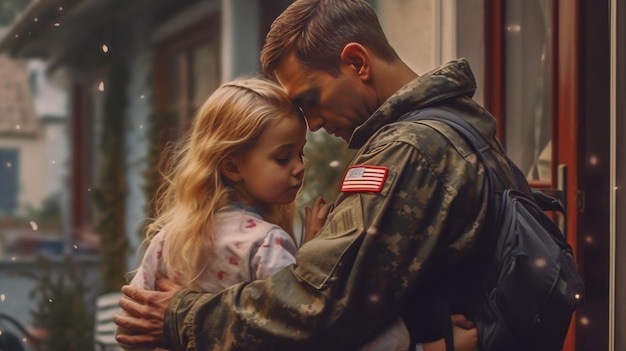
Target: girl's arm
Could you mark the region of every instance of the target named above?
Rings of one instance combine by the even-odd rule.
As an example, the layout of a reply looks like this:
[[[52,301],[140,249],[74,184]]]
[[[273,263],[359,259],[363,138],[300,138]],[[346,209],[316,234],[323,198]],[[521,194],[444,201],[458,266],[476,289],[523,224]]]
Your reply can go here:
[[[163,235],[161,231],[154,236],[145,252],[140,265],[128,285],[140,287],[149,290],[156,290],[155,274],[158,270],[158,263],[161,259],[161,254],[163,246]],[[155,350],[152,348],[140,348],[118,343],[120,347],[127,351],[146,351]],[[115,334],[125,333],[129,332],[118,326],[116,329]],[[126,315],[125,311],[121,310],[120,313]]]
[[[282,229],[276,227],[269,231],[264,240],[253,255],[250,262],[251,271],[253,280],[260,279],[264,279],[269,277],[281,269],[296,262],[295,256],[297,251],[296,245],[292,237]]]

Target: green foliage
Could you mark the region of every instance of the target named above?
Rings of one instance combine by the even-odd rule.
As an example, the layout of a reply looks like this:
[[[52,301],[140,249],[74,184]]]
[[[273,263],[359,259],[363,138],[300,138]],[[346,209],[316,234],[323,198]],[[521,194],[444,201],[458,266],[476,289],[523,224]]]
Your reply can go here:
[[[167,121],[165,116],[154,113],[148,120],[147,133],[147,138],[148,150],[146,158],[146,168],[143,174],[144,183],[142,189],[147,200],[145,204],[144,211],[146,218],[155,218],[155,209],[153,201],[163,180],[163,177],[160,172],[161,151],[164,143],[161,136],[163,131],[167,129]],[[145,223],[139,227],[137,234],[142,241],[145,237]]]
[[[30,4],[31,0],[0,0],[0,26],[8,26],[12,24],[18,17],[23,10]]]
[[[318,196],[324,197],[327,202],[333,202],[338,195],[341,178],[347,166],[354,156],[355,151],[347,149],[346,144],[343,140],[330,135],[323,131],[317,132],[309,132],[307,136],[307,143],[305,149],[305,163],[306,167],[304,185],[299,201],[299,207],[309,206]]]
[[[34,287],[29,293],[29,297],[36,302],[35,308],[31,309],[32,323],[34,327],[41,328],[47,331],[48,336],[43,342],[42,350],[47,351],[63,350],[68,351],[80,351],[92,349],[93,341],[93,314],[86,304],[87,297],[89,293],[89,286],[85,280],[85,273],[76,262],[72,260],[71,256],[66,256],[63,261],[61,270],[54,270],[55,265],[48,258],[42,257],[38,258],[36,271],[21,272],[23,275],[31,279],[36,283]]]
[[[27,223],[31,221],[35,221],[41,229],[50,229],[60,231],[62,214],[61,211],[61,194],[58,192],[45,198],[40,208],[34,208],[28,205],[25,209],[25,215],[21,216],[20,222]]]
[[[127,282],[124,278],[127,271],[126,256],[129,248],[125,225],[126,181],[126,177],[125,114],[127,104],[126,87],[129,75],[126,65],[120,58],[112,61],[109,66],[109,75],[103,103],[104,112],[100,148],[100,176],[101,182],[94,193],[95,203],[99,211],[95,231],[101,235],[100,247],[101,273],[103,292],[119,291],[120,287]]]

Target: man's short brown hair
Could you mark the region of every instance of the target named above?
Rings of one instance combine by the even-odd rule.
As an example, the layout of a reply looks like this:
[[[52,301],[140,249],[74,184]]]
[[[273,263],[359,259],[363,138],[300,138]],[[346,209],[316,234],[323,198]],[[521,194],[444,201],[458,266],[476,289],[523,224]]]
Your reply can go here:
[[[356,42],[365,46],[383,59],[389,61],[397,59],[397,55],[385,36],[375,12],[369,4],[362,0],[297,0],[278,16],[271,26],[261,53],[262,72],[269,78],[275,79],[275,71],[284,58],[293,51],[306,70],[323,70],[335,76],[340,75],[339,66],[340,54],[346,44]]]

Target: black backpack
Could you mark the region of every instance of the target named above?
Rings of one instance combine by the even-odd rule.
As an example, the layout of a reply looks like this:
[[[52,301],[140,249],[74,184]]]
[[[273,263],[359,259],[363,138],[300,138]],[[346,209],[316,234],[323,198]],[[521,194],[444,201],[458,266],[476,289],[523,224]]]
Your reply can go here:
[[[483,255],[487,259],[474,267],[472,280],[465,280],[465,295],[470,296],[463,311],[475,324],[478,330],[480,351],[561,351],[568,330],[573,312],[584,303],[584,284],[577,270],[571,247],[558,227],[544,211],[558,211],[564,214],[564,209],[557,200],[539,191],[532,191],[523,174],[499,147],[515,176],[516,187],[500,189],[506,178],[495,156],[494,151],[473,126],[464,119],[447,110],[438,108],[430,108],[410,113],[400,119],[404,121],[433,120],[444,122],[466,139],[476,152],[478,158],[486,166],[490,190],[488,222],[483,240],[488,242]],[[453,350],[452,329],[449,316],[448,302],[444,301],[438,318],[448,351]]]

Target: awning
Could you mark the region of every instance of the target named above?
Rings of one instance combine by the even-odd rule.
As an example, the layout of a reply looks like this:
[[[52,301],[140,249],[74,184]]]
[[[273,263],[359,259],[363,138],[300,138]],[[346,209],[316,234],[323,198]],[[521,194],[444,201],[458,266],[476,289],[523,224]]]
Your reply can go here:
[[[67,25],[71,23],[72,13],[79,4],[89,2],[89,0],[34,0],[17,20],[12,25],[0,41],[0,52],[5,53],[12,57],[31,58],[49,58],[56,45],[60,43],[68,34]]]

